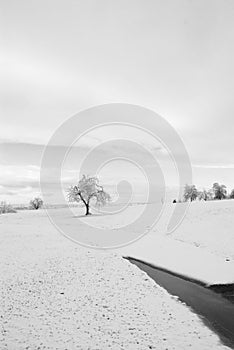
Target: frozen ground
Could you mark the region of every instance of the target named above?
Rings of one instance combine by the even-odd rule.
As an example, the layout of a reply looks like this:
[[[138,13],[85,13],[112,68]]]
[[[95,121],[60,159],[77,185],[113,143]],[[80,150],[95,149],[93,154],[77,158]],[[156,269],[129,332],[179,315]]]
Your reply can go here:
[[[126,350],[163,349],[191,349],[198,350],[227,348],[219,343],[218,337],[202,324],[199,318],[186,307],[153,282],[147,275],[123,259],[117,253],[101,252],[80,247],[59,234],[49,221],[44,211],[23,211],[16,214],[9,214],[0,216],[0,235],[1,249],[0,254],[1,280],[1,331],[0,348],[5,350],[38,349],[74,349],[91,350],[120,349]],[[72,224],[79,225],[78,220],[72,220]]]

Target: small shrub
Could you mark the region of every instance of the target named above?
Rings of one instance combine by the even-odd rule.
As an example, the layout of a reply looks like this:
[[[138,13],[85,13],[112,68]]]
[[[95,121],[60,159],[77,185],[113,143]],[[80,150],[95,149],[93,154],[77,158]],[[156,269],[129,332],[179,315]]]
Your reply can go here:
[[[15,213],[17,212],[13,207],[12,205],[8,204],[4,201],[3,200],[0,204],[0,214],[11,213]]]
[[[208,190],[208,191],[204,189],[203,190],[198,192],[198,199],[201,201],[202,200],[206,201],[213,200],[214,196],[213,190]]]

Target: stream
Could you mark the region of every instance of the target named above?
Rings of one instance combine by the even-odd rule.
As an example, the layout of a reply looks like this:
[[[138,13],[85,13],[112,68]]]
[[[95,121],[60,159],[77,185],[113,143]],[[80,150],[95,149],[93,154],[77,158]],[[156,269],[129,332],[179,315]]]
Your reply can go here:
[[[162,269],[158,268],[139,260],[129,257],[127,259],[149,275],[156,283],[168,291],[169,294],[178,296],[179,300],[183,302],[195,313],[201,318],[202,322],[218,335],[222,343],[230,348],[234,349],[234,303],[208,288],[191,281],[184,279]]]

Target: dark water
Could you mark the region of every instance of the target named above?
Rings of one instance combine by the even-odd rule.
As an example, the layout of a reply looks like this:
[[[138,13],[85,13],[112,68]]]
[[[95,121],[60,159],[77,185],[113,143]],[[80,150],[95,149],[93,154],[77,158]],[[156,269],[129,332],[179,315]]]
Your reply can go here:
[[[228,284],[226,285],[214,285],[209,288],[209,289],[214,291],[215,292],[220,294],[234,304],[234,284]]]
[[[162,270],[140,261],[130,258],[127,259],[144,271],[158,284],[167,290],[172,295],[178,296],[181,301],[187,304],[193,312],[199,315],[204,324],[214,331],[219,337],[222,343],[234,349],[234,305],[231,301],[216,293],[210,289]]]

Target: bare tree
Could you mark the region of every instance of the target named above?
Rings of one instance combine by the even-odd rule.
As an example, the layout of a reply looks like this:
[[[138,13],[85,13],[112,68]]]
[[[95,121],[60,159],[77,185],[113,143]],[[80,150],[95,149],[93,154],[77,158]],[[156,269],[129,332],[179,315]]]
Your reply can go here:
[[[43,200],[41,198],[37,197],[34,198],[34,199],[30,201],[30,207],[33,209],[37,210],[43,206]]]
[[[104,206],[108,202],[111,200],[110,195],[106,192],[104,191],[103,186],[100,185],[98,180],[97,177],[91,177],[84,175],[83,176],[81,180],[79,180],[78,185],[74,186],[71,186],[68,190],[68,198],[70,202],[81,202],[85,205],[86,211],[86,215],[90,215],[90,205],[91,201],[94,202],[95,207],[96,206]]]

